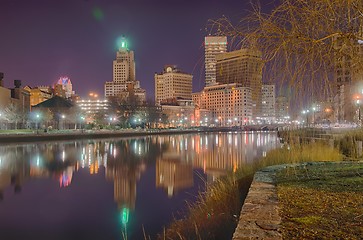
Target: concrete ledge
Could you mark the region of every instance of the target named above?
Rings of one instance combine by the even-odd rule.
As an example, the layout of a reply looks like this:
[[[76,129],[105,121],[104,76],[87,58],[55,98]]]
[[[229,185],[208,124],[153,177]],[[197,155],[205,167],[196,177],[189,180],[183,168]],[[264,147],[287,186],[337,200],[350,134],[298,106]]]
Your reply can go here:
[[[274,184],[274,177],[277,169],[282,168],[284,166],[275,167],[277,166],[272,166],[255,173],[254,178],[242,208],[238,225],[233,236],[233,240],[262,239],[282,239],[282,235],[279,231],[281,222],[281,218],[279,215],[278,200],[276,187]]]
[[[0,134],[0,144],[18,143],[25,142],[55,141],[78,140],[96,139],[111,138],[134,137],[140,137],[154,135],[168,135],[179,134],[200,133],[204,133],[198,130],[166,130],[164,131],[103,131],[78,131],[66,133],[51,133],[53,132],[45,133],[41,132],[38,134],[34,133],[24,134]]]

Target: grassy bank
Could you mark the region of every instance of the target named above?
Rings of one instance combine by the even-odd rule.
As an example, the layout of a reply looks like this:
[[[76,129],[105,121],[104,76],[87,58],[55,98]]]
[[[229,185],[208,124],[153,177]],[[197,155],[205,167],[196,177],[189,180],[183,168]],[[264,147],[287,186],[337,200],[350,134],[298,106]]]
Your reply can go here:
[[[279,202],[281,208],[280,215],[282,218],[282,233],[284,239],[361,239],[363,233],[363,163],[358,163],[347,162],[338,164],[328,163],[323,165],[317,164],[312,164],[297,168],[292,172],[287,169],[279,173],[277,178]]]
[[[249,188],[249,184],[246,180],[252,180],[252,177],[255,172],[267,166],[286,163],[293,163],[321,161],[337,161],[342,159],[342,155],[336,150],[322,143],[313,143],[315,144],[296,145],[280,148],[269,152],[267,156],[252,164],[241,167],[237,172],[218,180],[208,187],[206,193],[201,193],[196,203],[189,206],[189,212],[184,219],[176,220],[160,235],[158,239],[231,239],[239,218],[241,207],[247,191],[242,191]]]

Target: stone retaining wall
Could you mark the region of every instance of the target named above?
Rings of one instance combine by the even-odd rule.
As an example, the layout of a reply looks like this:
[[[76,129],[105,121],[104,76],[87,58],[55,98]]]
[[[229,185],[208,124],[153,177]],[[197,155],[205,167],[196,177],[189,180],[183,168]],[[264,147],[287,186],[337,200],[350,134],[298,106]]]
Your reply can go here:
[[[262,239],[282,239],[281,233],[279,231],[281,220],[279,213],[277,191],[274,181],[276,170],[282,166],[272,166],[255,173],[254,178],[249,191],[242,208],[238,225],[233,236],[233,240]]]

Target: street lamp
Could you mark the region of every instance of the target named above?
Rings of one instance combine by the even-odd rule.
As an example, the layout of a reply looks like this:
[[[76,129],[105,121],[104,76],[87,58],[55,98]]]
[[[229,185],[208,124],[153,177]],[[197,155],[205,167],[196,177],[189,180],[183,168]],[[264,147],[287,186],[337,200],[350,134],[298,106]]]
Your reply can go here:
[[[315,126],[316,121],[315,117],[315,113],[317,109],[314,107],[312,107],[313,115],[313,126]]]
[[[63,129],[65,129],[65,116],[63,113],[61,116],[63,125]]]
[[[303,110],[302,113],[304,115],[306,115],[306,124],[308,128],[309,125],[308,116],[309,110]]]
[[[81,118],[81,127],[80,125],[81,129],[82,134],[84,129],[83,128],[83,127],[85,119],[85,118],[83,115]]]
[[[39,132],[39,128],[38,123],[39,125],[38,121],[39,123],[40,115],[38,114],[36,114],[36,123],[37,135]]]
[[[361,103],[360,105],[360,99],[358,99],[357,98],[356,103],[358,107],[358,125],[362,124],[361,123],[361,111],[360,107]]]

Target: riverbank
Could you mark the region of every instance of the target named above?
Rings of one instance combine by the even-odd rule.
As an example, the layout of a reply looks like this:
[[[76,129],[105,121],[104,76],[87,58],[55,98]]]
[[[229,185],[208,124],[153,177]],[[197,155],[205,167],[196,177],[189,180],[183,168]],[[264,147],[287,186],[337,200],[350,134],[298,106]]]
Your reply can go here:
[[[191,204],[188,215],[184,218],[173,222],[166,229],[163,234],[160,234],[159,239],[231,239],[236,228],[239,223],[243,223],[244,217],[239,217],[241,212],[241,206],[244,207],[245,197],[241,188],[245,187],[250,188],[250,184],[246,185],[242,185],[240,180],[246,178],[253,176],[256,172],[268,166],[293,163],[298,164],[303,162],[324,161],[340,161],[342,157],[338,150],[322,143],[310,143],[312,144],[288,146],[269,151],[266,156],[255,162],[246,165],[227,176],[216,180],[213,184],[208,185],[206,193],[201,193],[199,200],[195,204]],[[263,210],[259,213],[252,212],[251,216],[258,214],[265,217],[270,213],[268,210]],[[246,227],[256,223],[253,219],[248,223],[243,225],[242,229],[246,229]],[[265,220],[259,223],[264,228],[270,227],[271,224],[267,224]],[[274,198],[267,194],[266,197],[262,202]],[[253,229],[247,229],[247,233],[254,233]],[[251,194],[248,190],[247,198]],[[250,239],[241,237],[237,239]],[[248,209],[248,213],[253,209]],[[228,232],[231,228],[233,232]],[[275,222],[274,217],[271,221]],[[259,193],[254,194],[259,196]],[[255,202],[252,199],[251,203]]]
[[[9,143],[29,142],[50,141],[76,140],[89,139],[117,138],[122,137],[138,137],[154,135],[168,135],[181,134],[217,132],[247,132],[252,133],[256,130],[246,131],[241,129],[227,128],[194,128],[192,129],[132,129],[110,130],[55,130],[44,132],[45,131],[19,130],[10,130],[6,131],[2,130],[0,132],[0,144]]]
[[[269,166],[256,173],[241,211],[239,223],[233,236],[233,240],[250,239],[314,239],[318,238],[331,239],[359,239],[363,234],[363,196],[363,162],[322,162]]]
[[[80,130],[58,131],[54,130],[49,132],[39,131],[40,132],[28,131],[12,131],[4,132],[0,133],[0,143],[4,144],[5,143],[33,142],[46,141],[78,140],[87,139],[117,138],[118,137],[135,137],[153,135],[161,135],[197,133],[202,131],[196,129],[190,129],[186,130]]]

